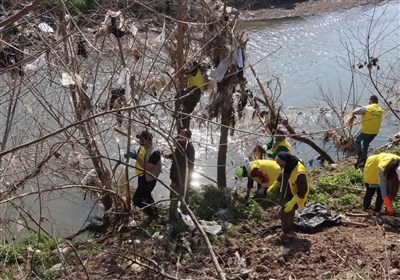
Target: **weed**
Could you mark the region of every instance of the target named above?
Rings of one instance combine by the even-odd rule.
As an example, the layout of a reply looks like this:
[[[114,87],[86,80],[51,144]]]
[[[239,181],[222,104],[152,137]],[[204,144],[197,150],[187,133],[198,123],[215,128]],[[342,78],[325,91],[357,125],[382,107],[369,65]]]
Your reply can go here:
[[[211,185],[204,185],[200,191],[196,191],[192,190],[189,196],[191,201],[189,202],[190,208],[195,214],[195,215],[201,219],[208,220],[212,220],[216,212],[220,209],[227,209],[228,207],[230,198],[226,191],[215,186]]]
[[[6,265],[10,265],[16,262],[18,257],[26,254],[28,248],[31,248],[35,251],[32,256],[32,271],[35,275],[41,279],[53,279],[53,274],[48,271],[49,268],[55,264],[60,262],[60,258],[58,253],[51,252],[58,247],[59,241],[51,238],[49,239],[42,235],[29,235],[16,244],[0,244],[0,262]]]
[[[311,184],[310,187],[309,202],[314,203],[318,202],[326,205],[330,208],[339,211],[344,211],[359,207],[362,203],[362,195],[364,191],[363,176],[362,172],[359,170],[351,167],[335,174],[332,176],[320,178],[315,184]]]

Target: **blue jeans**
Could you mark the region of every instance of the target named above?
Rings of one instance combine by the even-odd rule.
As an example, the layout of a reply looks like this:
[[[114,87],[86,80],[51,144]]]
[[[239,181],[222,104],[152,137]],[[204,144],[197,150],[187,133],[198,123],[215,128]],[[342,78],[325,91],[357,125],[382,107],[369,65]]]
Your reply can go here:
[[[357,134],[355,139],[354,141],[355,145],[355,149],[358,156],[366,158],[367,157],[369,145],[373,140],[376,136],[376,134],[365,134],[360,132],[360,133]]]

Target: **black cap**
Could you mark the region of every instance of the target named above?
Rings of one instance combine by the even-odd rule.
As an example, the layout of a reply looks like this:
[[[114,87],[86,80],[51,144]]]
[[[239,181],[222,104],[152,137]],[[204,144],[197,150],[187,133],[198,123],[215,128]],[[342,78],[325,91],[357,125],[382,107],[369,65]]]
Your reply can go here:
[[[369,99],[370,101],[374,103],[378,103],[378,97],[375,95],[371,95]]]
[[[139,134],[136,135],[136,138],[142,139],[148,142],[152,142],[153,137],[151,133],[149,131],[145,130],[146,131],[143,131]]]

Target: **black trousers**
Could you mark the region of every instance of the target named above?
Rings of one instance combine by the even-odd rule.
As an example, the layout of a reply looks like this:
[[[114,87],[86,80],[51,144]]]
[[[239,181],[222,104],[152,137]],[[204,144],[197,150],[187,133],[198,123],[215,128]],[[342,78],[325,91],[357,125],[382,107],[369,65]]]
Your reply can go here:
[[[365,184],[366,186],[366,192],[364,196],[363,205],[364,210],[366,210],[370,208],[372,199],[376,191],[377,191],[377,196],[375,202],[375,206],[374,210],[375,212],[379,212],[381,210],[383,203],[380,188],[371,188],[370,189],[369,184]]]
[[[177,98],[182,97],[180,96],[185,96],[185,97],[178,99],[175,106],[178,112],[180,111],[183,113],[178,113],[177,119],[179,128],[189,128],[190,126],[190,122],[191,118],[190,115],[194,110],[201,98],[201,90],[198,88],[193,87],[188,89],[187,89],[177,96]]]
[[[138,187],[134,194],[133,199],[132,197],[133,203],[134,205],[142,209],[143,207],[143,211],[151,218],[155,218],[157,215],[157,210],[155,206],[153,205],[155,201],[154,200],[152,196],[152,192],[157,182],[157,180],[152,181],[150,182],[146,181],[145,176],[146,175],[142,175],[138,177]]]

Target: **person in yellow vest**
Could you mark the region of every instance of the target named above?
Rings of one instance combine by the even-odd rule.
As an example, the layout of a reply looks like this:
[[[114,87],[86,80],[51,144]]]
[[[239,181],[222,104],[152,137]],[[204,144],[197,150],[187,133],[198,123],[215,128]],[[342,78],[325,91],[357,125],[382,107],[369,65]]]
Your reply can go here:
[[[305,167],[297,157],[287,152],[279,152],[276,157],[276,162],[282,169],[282,171],[276,182],[274,182],[270,188],[266,191],[270,194],[279,187],[280,198],[282,207],[279,213],[282,225],[282,229],[284,233],[289,233],[293,231],[293,227],[295,214],[295,210],[299,208],[301,210],[303,209],[307,200],[309,191],[308,177],[308,173]]]
[[[361,130],[356,136],[354,141],[355,145],[355,150],[357,154],[358,158],[355,167],[357,168],[363,166],[367,158],[369,145],[377,135],[380,129],[383,115],[384,111],[378,104],[378,96],[373,95],[369,98],[369,105],[362,107],[356,108],[352,113],[352,115],[361,115]]]
[[[384,202],[388,214],[392,216],[393,212],[391,202],[396,198],[399,186],[400,178],[400,156],[388,153],[382,153],[370,156],[367,160],[364,169],[364,181],[366,185],[366,191],[363,202],[364,211],[370,209],[371,202],[375,192],[377,191],[377,194],[374,211],[378,212],[382,209],[382,205]]]
[[[271,140],[270,142],[265,145],[259,145],[258,147],[259,151],[263,154],[267,153],[267,156],[272,159],[275,159],[277,153],[282,152],[290,152],[291,148],[290,144],[289,143],[286,139],[284,130],[278,129],[277,129],[274,136]],[[269,154],[267,151],[270,150]]]
[[[148,216],[148,221],[150,222],[158,217],[157,208],[153,205],[155,201],[152,196],[152,192],[157,182],[157,178],[161,172],[161,152],[153,148],[153,135],[148,131],[145,130],[135,136],[139,141],[140,146],[137,151],[129,151],[123,156],[126,158],[131,158],[136,160],[135,167],[135,172],[138,177],[138,186],[132,199],[134,205],[142,209]]]
[[[190,115],[193,111],[200,100],[204,84],[203,72],[202,71],[201,66],[198,62],[194,62],[193,67],[189,70],[185,72],[187,78],[187,82],[186,89],[177,95],[177,100],[175,105],[178,112],[178,118],[177,116],[178,124],[178,131],[181,129],[190,129]]]
[[[244,178],[248,178],[247,187],[246,202],[249,198],[250,192],[254,185],[254,181],[258,183],[258,189],[256,193],[255,198],[259,198],[264,196],[266,189],[270,187],[277,179],[281,171],[280,166],[273,160],[255,160],[249,162],[242,166],[237,166],[235,169],[235,177],[239,179]]]

